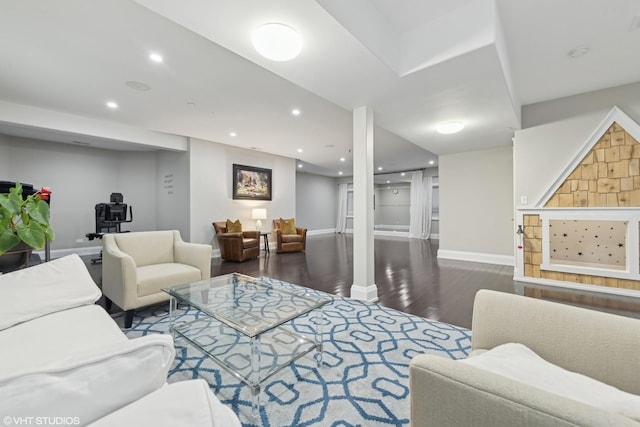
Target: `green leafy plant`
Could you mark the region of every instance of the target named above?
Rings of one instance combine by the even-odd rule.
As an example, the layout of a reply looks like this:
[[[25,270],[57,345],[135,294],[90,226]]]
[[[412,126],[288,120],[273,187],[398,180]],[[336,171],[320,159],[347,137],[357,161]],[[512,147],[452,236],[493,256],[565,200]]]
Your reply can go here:
[[[44,187],[36,193],[23,198],[23,191],[21,183],[16,183],[15,187],[11,188],[8,194],[0,194],[0,256],[21,242],[35,249],[42,249],[45,245],[46,240],[54,240],[55,234],[49,223],[50,211],[47,201],[52,191],[48,188]]]

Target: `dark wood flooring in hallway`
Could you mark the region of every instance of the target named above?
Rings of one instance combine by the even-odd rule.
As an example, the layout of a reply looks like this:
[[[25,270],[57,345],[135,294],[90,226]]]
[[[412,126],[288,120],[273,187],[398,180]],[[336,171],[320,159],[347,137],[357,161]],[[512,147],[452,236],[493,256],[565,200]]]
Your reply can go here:
[[[515,292],[512,267],[457,261],[437,259],[438,241],[387,237],[375,237],[375,280],[380,304],[408,313],[468,328],[471,324],[473,299],[478,289],[491,289],[511,293]],[[308,236],[306,252],[277,254],[273,249],[268,255],[262,250],[259,258],[241,263],[222,261],[219,257],[212,260],[212,276],[237,272],[256,277],[266,276],[341,296],[349,296],[353,278],[353,253],[352,236],[348,234],[329,234],[325,235]]]

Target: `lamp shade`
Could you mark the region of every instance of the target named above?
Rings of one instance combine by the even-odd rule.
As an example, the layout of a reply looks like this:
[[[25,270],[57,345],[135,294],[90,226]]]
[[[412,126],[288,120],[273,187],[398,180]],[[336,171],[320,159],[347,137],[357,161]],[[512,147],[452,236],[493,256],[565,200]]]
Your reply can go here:
[[[267,213],[266,209],[262,208],[254,208],[252,211],[252,219],[256,220],[260,220],[267,219]]]

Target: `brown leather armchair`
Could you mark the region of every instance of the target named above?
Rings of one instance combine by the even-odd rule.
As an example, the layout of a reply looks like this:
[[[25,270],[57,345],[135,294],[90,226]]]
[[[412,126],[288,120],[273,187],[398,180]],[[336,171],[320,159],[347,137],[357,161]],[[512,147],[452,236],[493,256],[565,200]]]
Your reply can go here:
[[[273,220],[273,230],[277,244],[277,252],[280,253],[284,252],[305,251],[306,245],[306,237],[307,229],[305,228],[296,227],[296,234],[282,234],[280,227],[280,221],[276,219],[277,220]]]
[[[260,235],[258,231],[247,231],[232,233],[227,233],[226,222],[213,222],[212,224],[216,233],[219,248],[222,259],[231,261],[242,262],[252,258],[258,257],[260,253]]]

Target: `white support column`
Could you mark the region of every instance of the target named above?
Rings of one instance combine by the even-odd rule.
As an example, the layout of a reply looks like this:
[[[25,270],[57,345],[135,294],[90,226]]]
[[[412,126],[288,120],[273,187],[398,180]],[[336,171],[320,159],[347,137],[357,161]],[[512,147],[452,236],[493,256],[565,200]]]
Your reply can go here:
[[[373,199],[374,195],[373,174],[373,111],[368,107],[364,106],[353,110],[353,170],[354,200],[353,268],[354,282],[351,288],[351,297],[357,299],[373,302],[378,300],[377,287],[375,283],[374,236],[374,218]]]

